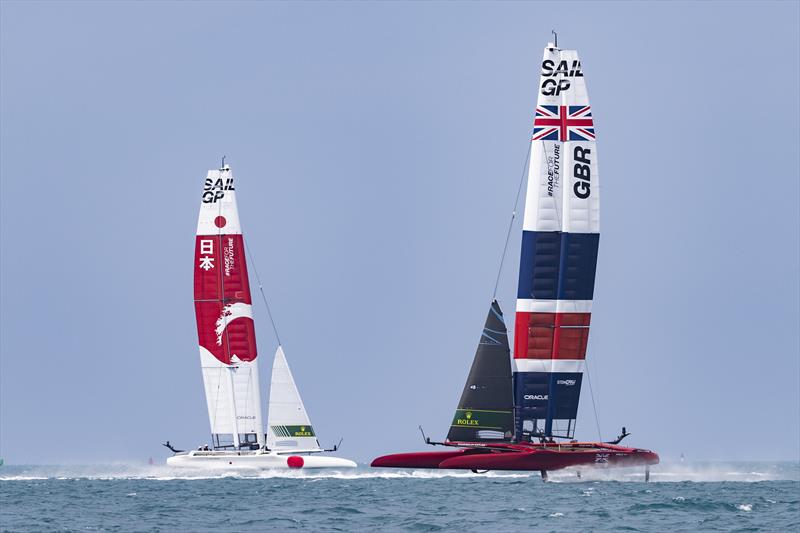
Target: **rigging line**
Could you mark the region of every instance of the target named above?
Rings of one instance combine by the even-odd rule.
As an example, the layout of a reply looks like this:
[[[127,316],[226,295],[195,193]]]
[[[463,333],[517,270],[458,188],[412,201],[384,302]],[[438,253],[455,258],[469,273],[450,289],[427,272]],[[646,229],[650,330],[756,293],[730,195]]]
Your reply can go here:
[[[586,367],[586,373],[588,380],[593,409],[595,417],[596,425],[598,433],[599,441],[602,442],[603,440],[600,428],[599,418],[595,402],[591,381],[590,371],[588,366],[588,362],[585,361],[584,363]]]
[[[231,413],[233,416],[232,427],[234,448],[238,442],[240,447],[241,444],[238,440],[239,429],[236,414],[236,398],[233,373],[236,368],[232,359],[230,347],[230,338],[228,326],[228,319],[225,308],[226,300],[224,276],[221,266],[224,261],[224,255],[222,227],[218,226],[218,250],[220,262],[216,265],[220,281],[220,287],[221,317],[223,321],[225,340],[225,354],[229,362],[227,367],[228,373],[228,377],[231,390],[230,394],[231,398]],[[225,175],[226,170],[223,157],[223,165],[220,169],[220,181],[226,175],[226,179],[230,178],[230,171]],[[222,205],[223,199],[218,199],[218,217],[222,217]],[[223,181],[221,185],[224,191],[226,181]]]
[[[243,234],[243,240],[246,252],[253,267],[253,271],[255,275],[261,295],[267,311],[271,324],[279,346],[282,345],[278,332],[278,330],[265,294],[261,280],[257,270],[256,263],[248,245],[246,240]]]
[[[223,320],[225,339],[226,341],[225,346],[227,359],[231,362],[228,364],[232,367],[233,363],[230,352],[230,341],[227,316],[225,312],[225,306],[226,302],[224,277],[221,266],[224,261],[224,255],[222,235],[222,227],[218,226],[218,251],[220,260],[217,266],[217,271],[219,276],[221,292],[220,299],[222,305],[221,314]],[[223,199],[218,199],[218,218],[222,216],[222,205]],[[223,166],[220,170],[220,181],[224,173],[224,156],[223,158]],[[222,182],[223,192],[226,183]],[[228,177],[231,175],[229,171]]]
[[[520,196],[523,183],[527,173],[531,152],[531,143],[529,143],[526,157],[519,183],[514,205],[509,223],[503,251],[493,292],[493,300],[496,299],[497,292],[507,250],[513,225],[515,219]]]

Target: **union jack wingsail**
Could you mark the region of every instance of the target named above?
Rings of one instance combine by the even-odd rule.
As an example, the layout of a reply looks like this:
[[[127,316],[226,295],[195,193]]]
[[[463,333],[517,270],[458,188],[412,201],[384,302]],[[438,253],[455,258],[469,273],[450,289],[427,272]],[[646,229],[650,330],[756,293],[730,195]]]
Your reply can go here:
[[[514,337],[514,412],[517,438],[573,436],[585,363],[599,239],[599,186],[594,122],[579,58],[576,50],[561,50],[550,43],[544,50],[537,106],[534,120],[523,229]]]

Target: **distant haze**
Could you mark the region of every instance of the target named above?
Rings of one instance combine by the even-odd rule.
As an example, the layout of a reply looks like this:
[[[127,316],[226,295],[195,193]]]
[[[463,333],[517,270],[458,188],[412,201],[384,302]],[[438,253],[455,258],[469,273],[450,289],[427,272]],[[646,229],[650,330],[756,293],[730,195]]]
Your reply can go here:
[[[344,438],[342,454],[364,462],[382,453],[422,449],[418,424],[436,439],[445,437],[486,316],[532,125],[542,49],[557,28],[560,47],[579,49],[596,121],[602,193],[600,249],[588,359],[603,438],[612,438],[624,424],[632,434],[625,443],[654,449],[668,459],[800,459],[800,143],[798,2],[541,3],[5,2],[0,9],[0,454],[9,464],[165,460],[164,439],[189,448],[209,441],[192,301],[192,262],[195,227],[203,178],[226,155],[236,177],[241,220],[297,382],[323,446]],[[498,294],[509,328],[513,323],[522,217],[517,218]],[[262,302],[253,294],[265,400],[276,340]],[[584,383],[576,437],[598,438],[588,386]]]

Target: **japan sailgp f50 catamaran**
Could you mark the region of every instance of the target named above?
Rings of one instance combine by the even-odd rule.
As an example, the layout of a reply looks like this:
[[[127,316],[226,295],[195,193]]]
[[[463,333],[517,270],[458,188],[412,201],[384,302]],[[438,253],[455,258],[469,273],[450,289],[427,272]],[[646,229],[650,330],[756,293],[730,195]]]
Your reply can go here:
[[[224,163],[221,169],[209,171],[205,180],[198,223],[194,259],[194,296],[201,365],[213,443],[192,451],[180,451],[165,443],[176,454],[166,460],[169,465],[194,467],[303,468],[355,468],[356,464],[350,460],[316,454],[337,449],[325,450],[320,446],[296,386],[279,341],[272,370],[267,433],[263,428],[257,351],[244,241],[240,225],[232,172]]]
[[[427,443],[456,448],[448,451],[393,454],[374,459],[372,467],[434,468],[484,470],[539,470],[545,478],[548,470],[582,466],[648,466],[660,462],[657,454],[649,450],[619,446],[627,431],[612,442],[580,442],[573,440],[586,354],[599,239],[599,195],[597,156],[594,123],[577,51],[560,49],[550,42],[545,49],[532,136],[523,227],[514,337],[513,369],[505,323],[498,302],[493,300],[469,375],[446,440],[438,443],[425,439]]]

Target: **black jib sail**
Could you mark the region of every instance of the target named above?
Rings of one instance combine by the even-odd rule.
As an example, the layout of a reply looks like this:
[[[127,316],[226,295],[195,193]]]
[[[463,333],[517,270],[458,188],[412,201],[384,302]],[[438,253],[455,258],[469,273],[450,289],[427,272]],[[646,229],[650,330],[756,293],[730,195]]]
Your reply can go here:
[[[501,309],[495,299],[491,305],[470,372],[447,437],[448,441],[474,442],[479,441],[511,441],[513,436],[513,405],[512,376],[508,336]]]

